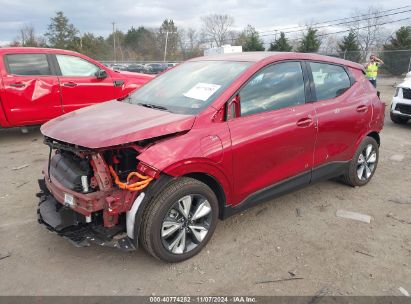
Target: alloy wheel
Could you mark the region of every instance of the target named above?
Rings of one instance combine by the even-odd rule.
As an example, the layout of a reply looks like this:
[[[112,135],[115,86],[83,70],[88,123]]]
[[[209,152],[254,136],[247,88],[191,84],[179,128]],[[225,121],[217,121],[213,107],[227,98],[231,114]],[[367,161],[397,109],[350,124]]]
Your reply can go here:
[[[198,246],[205,238],[211,226],[212,216],[212,209],[210,204],[206,198],[199,194],[192,194],[183,197],[173,204],[171,208],[167,212],[163,220],[161,228],[161,238],[164,248],[173,254],[181,254],[189,252]]]
[[[359,156],[357,163],[357,175],[359,180],[364,181],[368,180],[371,176],[375,168],[375,166],[377,159],[377,152],[372,144],[368,144],[363,150]]]

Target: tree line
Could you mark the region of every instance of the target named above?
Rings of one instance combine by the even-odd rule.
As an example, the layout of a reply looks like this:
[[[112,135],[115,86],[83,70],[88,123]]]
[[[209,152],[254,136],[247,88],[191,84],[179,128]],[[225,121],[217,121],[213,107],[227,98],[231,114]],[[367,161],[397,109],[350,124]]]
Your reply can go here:
[[[35,34],[35,29],[31,26],[25,26],[19,30],[19,35],[11,45],[17,46],[51,47],[77,51],[96,59],[103,61],[152,61],[165,59],[169,61],[179,61],[202,55],[205,48],[221,46],[225,44],[241,45],[244,51],[278,51],[317,52],[331,54],[356,62],[364,62],[367,54],[376,49],[386,51],[383,55],[387,70],[394,74],[404,73],[404,61],[399,59],[411,57],[411,26],[404,26],[400,28],[392,35],[388,34],[382,26],[381,17],[381,11],[370,7],[366,18],[352,17],[351,21],[347,23],[346,35],[338,40],[338,36],[323,30],[324,26],[307,26],[303,30],[275,32],[274,39],[267,43],[268,38],[263,38],[274,34],[265,35],[260,33],[251,25],[246,26],[242,31],[234,31],[234,18],[228,15],[213,14],[201,17],[201,30],[178,28],[172,19],[165,19],[159,28],[135,27],[133,26],[126,31],[116,30],[106,37],[100,36],[90,32],[81,33],[69,20],[62,11],[57,12],[51,19],[46,32],[43,36]],[[299,38],[290,39],[286,33],[298,32]]]

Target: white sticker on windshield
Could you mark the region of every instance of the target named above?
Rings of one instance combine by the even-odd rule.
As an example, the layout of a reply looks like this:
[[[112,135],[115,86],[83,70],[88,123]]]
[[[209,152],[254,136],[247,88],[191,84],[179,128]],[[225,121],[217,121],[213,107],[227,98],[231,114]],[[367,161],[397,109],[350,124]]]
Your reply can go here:
[[[203,83],[198,83],[187,92],[183,94],[186,97],[203,101],[205,101],[218,90],[221,86],[222,85]]]

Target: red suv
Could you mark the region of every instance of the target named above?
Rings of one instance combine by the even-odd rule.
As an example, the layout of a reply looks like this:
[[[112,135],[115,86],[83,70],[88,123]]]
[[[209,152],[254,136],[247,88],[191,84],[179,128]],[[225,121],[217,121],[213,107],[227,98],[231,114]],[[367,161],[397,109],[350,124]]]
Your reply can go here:
[[[154,77],[148,75],[124,72],[116,72],[106,67],[100,63],[76,52],[44,48],[20,48],[0,48],[0,127],[9,127],[41,124],[53,118],[80,108],[105,101],[124,97]]]
[[[300,187],[325,179],[340,177],[350,186],[362,186],[369,182],[377,168],[380,139],[379,134],[383,126],[384,105],[377,96],[375,89],[364,76],[362,66],[352,62],[313,54],[291,53],[245,53],[192,59],[168,71],[146,84],[122,102],[112,101],[67,114],[43,125],[41,130],[50,149],[50,159],[44,170],[44,180],[40,180],[39,222],[80,246],[96,243],[134,251],[139,241],[152,256],[168,262],[182,261],[198,253],[210,239],[216,227],[217,221],[258,203]]]

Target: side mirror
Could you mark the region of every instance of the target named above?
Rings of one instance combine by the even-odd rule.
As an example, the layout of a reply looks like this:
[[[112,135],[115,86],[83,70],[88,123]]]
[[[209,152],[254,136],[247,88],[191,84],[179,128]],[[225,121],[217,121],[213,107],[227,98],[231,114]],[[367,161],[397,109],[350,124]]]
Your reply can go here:
[[[240,103],[240,98],[239,94],[235,95],[227,104],[226,116],[226,120],[229,120],[240,116],[241,112]]]
[[[104,70],[98,70],[95,74],[96,78],[99,79],[104,79],[108,77],[107,72]]]

